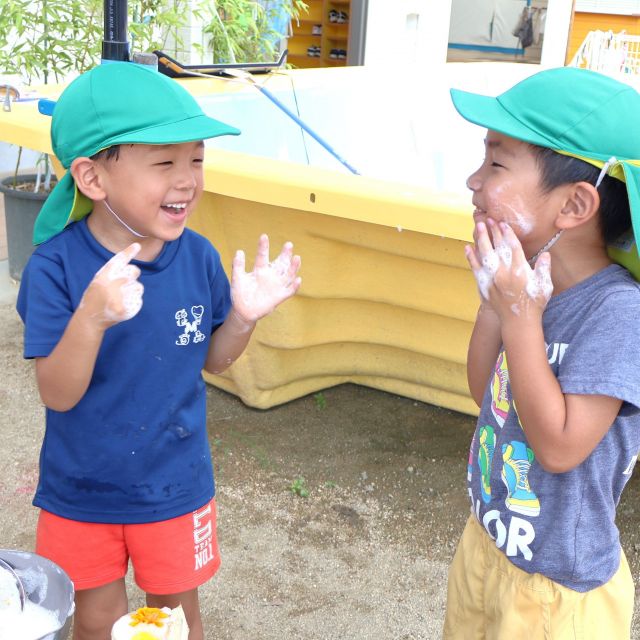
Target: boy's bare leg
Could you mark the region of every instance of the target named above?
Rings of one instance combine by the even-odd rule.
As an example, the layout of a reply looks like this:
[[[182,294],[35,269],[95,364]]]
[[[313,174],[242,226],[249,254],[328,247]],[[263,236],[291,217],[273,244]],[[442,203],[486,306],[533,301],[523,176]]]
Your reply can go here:
[[[74,615],[73,630],[73,640],[110,640],[112,627],[117,619],[128,612],[128,603],[124,579],[120,579],[106,585],[92,589],[80,590],[76,592],[75,597],[76,610]]]
[[[147,606],[160,608],[165,607],[173,608],[182,605],[189,628],[189,640],[204,640],[204,635],[199,605],[198,588],[181,593],[165,595],[147,594],[146,598]]]

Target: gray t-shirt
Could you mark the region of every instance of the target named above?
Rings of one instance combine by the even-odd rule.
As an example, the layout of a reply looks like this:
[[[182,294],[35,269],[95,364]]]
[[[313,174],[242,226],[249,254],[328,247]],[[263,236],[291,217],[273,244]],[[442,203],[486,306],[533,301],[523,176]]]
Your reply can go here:
[[[556,582],[580,592],[588,591],[607,582],[618,569],[620,556],[619,532],[615,524],[615,511],[622,491],[632,472],[640,447],[640,286],[624,268],[613,265],[551,299],[543,315],[543,324],[548,360],[565,394],[590,394],[614,397],[623,401],[620,413],[602,440],[584,462],[569,472],[556,474],[546,472],[537,462],[523,431],[512,399],[505,352],[500,352],[492,378],[487,387],[470,452],[468,468],[468,486],[473,512],[497,545],[515,565],[529,573],[541,573]]]

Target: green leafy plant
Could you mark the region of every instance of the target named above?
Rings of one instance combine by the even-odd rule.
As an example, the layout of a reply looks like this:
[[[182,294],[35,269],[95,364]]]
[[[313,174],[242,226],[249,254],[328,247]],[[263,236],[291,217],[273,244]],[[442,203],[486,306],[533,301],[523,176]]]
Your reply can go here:
[[[308,11],[308,6],[301,0],[217,0],[213,2],[204,0],[198,3],[194,13],[203,25],[203,32],[207,37],[206,47],[196,46],[203,58],[203,62],[220,63],[238,63],[258,61],[273,61],[278,55],[277,47],[281,39],[288,34],[283,30],[276,29],[274,25],[286,23],[291,19],[296,19],[303,13]]]
[[[307,5],[301,0],[200,0],[193,6],[191,0],[129,0],[128,30],[132,53],[163,50],[178,56],[183,44],[183,28],[200,24],[207,43],[192,45],[202,56],[216,62],[247,62],[273,60],[277,53],[276,48],[285,34],[274,28],[274,24],[283,24],[307,10]],[[0,74],[17,75],[28,85],[42,83],[59,83],[100,63],[103,36],[103,0],[0,0]],[[50,176],[50,166],[46,158],[37,164],[44,164],[44,176]],[[19,153],[15,172],[17,181],[20,159]],[[52,182],[46,177],[42,184],[48,187]],[[282,18],[286,21],[277,23],[276,18]]]
[[[132,51],[146,52],[160,50],[176,55],[183,44],[181,29],[188,24],[191,3],[187,0],[130,0],[128,4],[129,18],[128,24]]]
[[[304,498],[308,497],[310,492],[306,486],[306,482],[304,477],[299,477],[294,479],[289,488],[290,492],[294,494]]]
[[[100,54],[102,34],[102,0],[3,0],[0,15],[0,71],[9,74],[19,74],[29,84],[36,82],[45,83],[61,81],[72,72],[80,73],[95,64]]]
[[[185,26],[201,26],[207,43],[192,45],[203,57],[215,62],[248,62],[272,60],[277,56],[276,46],[286,34],[287,20],[297,18],[309,8],[302,0],[200,0],[193,6],[189,0],[130,0],[128,4],[128,27],[132,52],[145,52],[160,49],[177,54],[183,43],[181,31]],[[21,75],[27,84],[60,82],[70,75],[82,73],[100,62],[103,34],[103,0],[2,0],[0,15],[0,73]]]
[[[313,396],[315,403],[317,409],[322,410],[326,408],[327,404],[326,399],[323,393],[322,392],[318,392]]]

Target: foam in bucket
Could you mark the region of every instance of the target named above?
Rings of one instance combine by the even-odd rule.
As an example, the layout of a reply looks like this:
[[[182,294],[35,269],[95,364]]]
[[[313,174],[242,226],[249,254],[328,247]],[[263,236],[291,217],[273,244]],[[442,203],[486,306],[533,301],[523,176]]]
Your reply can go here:
[[[0,571],[0,638],[11,638],[11,640],[65,640],[68,634],[74,609],[74,590],[72,582],[64,571],[54,563],[36,554],[12,550],[0,550],[0,558],[10,563],[23,584],[27,597],[23,612],[20,609],[16,586],[12,575],[7,571]]]

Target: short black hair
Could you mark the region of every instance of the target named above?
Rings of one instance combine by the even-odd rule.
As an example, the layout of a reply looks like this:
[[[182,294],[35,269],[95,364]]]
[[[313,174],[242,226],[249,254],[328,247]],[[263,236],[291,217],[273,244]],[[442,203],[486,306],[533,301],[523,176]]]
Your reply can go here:
[[[530,144],[541,173],[540,184],[543,192],[547,193],[559,186],[579,182],[587,182],[595,186],[600,174],[600,169],[584,161],[574,157],[561,154],[551,149]],[[598,188],[600,198],[599,219],[603,240],[608,244],[616,240],[631,227],[631,216],[626,184],[606,174]]]
[[[112,159],[119,160],[120,145],[115,145],[102,150],[95,154],[90,157],[90,159],[95,160],[110,160]]]

